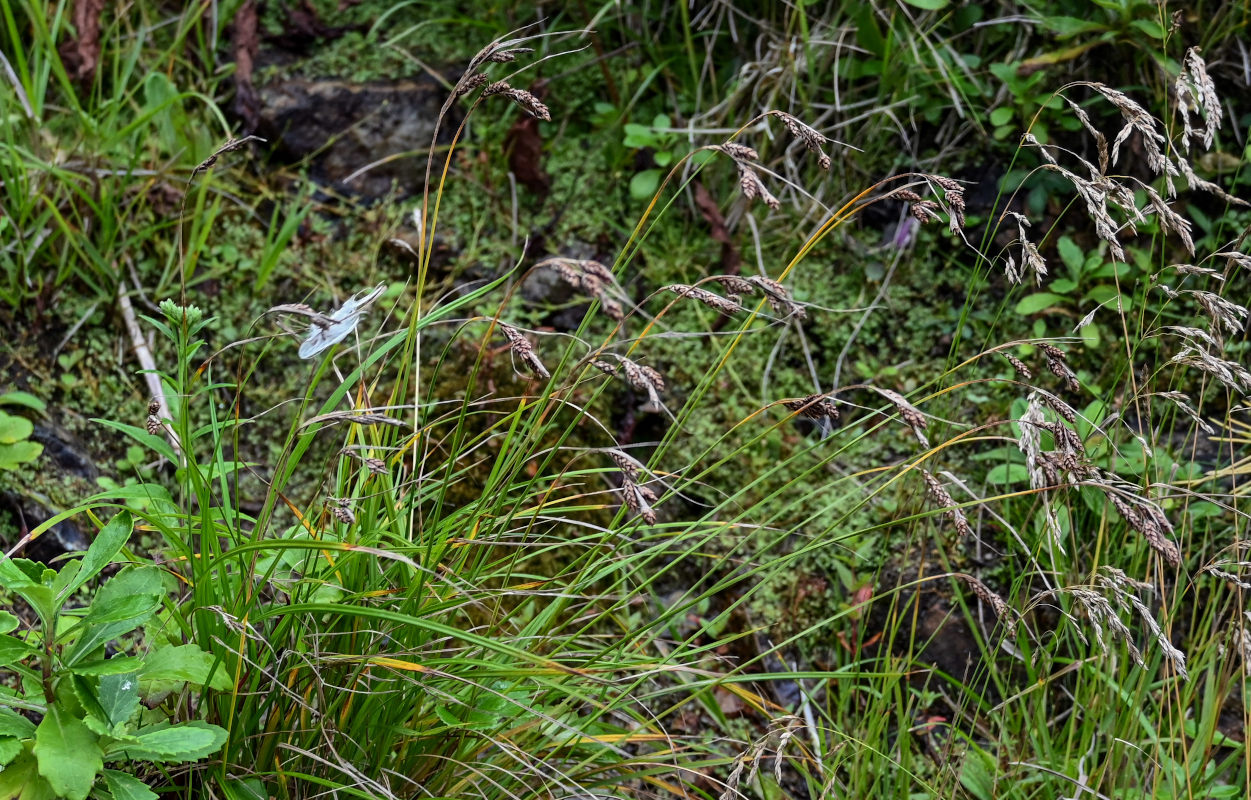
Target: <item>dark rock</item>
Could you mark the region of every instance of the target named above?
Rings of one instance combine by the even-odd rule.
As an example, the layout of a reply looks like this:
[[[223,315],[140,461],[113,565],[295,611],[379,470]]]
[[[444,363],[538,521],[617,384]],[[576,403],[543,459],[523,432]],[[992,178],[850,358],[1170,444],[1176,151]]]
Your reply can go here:
[[[388,82],[354,83],[331,79],[289,79],[270,82],[259,89],[260,106],[257,133],[275,143],[277,157],[292,162],[311,159],[311,177],[344,193],[373,199],[388,194],[394,182],[402,195],[421,191],[425,165],[424,152],[430,147],[436,119],[447,92],[431,78],[422,77]],[[363,167],[402,153],[412,153],[375,166],[349,181],[345,180]],[[456,119],[445,122],[444,130],[449,137],[456,127]]]
[[[63,480],[88,482],[93,486],[99,471],[86,449],[67,432],[50,424],[35,424],[31,440],[43,444],[44,450],[37,464],[41,474],[51,485]],[[0,539],[4,540],[6,550],[15,544],[31,530],[52,517],[62,509],[50,510],[56,504],[34,488],[18,486],[9,491],[0,492],[0,514],[9,518],[0,522]],[[55,525],[15,554],[46,563],[63,554],[85,550],[90,542],[88,535],[70,518]]]
[[[99,471],[83,446],[67,432],[60,428],[48,425],[36,424],[31,435],[32,440],[43,445],[42,463],[55,469],[57,473],[72,476],[94,482],[99,475]]]
[[[19,557],[24,557],[47,564],[57,557],[67,553],[85,551],[90,543],[88,537],[72,519],[67,519],[55,525],[12,555]],[[22,496],[12,492],[1,492],[0,497],[0,515],[7,511],[8,523],[0,522],[0,532],[5,532],[6,550],[14,545],[31,530],[55,515],[39,502],[27,496]]]

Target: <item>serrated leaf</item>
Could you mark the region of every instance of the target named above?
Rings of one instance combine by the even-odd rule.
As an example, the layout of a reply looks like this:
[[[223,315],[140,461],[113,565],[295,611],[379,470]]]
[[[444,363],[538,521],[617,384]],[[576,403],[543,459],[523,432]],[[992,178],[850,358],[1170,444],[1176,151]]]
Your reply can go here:
[[[103,773],[105,783],[114,800],[159,800],[159,795],[151,790],[146,784],[127,773],[115,770],[105,769]]]
[[[1039,292],[1028,295],[1020,300],[1015,307],[1015,313],[1022,315],[1034,314],[1063,302],[1064,296],[1046,292]]]
[[[130,538],[133,528],[133,518],[129,511],[123,510],[117,513],[100,531],[92,542],[81,562],[81,566],[73,581],[59,592],[58,599],[62,602],[111,563]]]
[[[33,752],[38,762],[38,770],[57,794],[70,800],[85,800],[103,764],[103,757],[95,735],[82,722],[56,704],[52,704],[36,731]]]
[[[0,708],[0,736],[8,736],[23,739],[30,738],[35,732],[35,724],[23,716],[9,709]]]
[[[232,686],[229,678],[220,666],[214,671],[215,657],[193,644],[157,648],[145,658],[145,668],[139,672],[142,681],[166,681],[185,682],[197,687],[208,685],[212,689],[225,690]]]
[[[214,754],[220,750],[227,738],[227,732],[221,727],[200,721],[194,721],[168,727],[147,730],[139,733],[125,742],[110,748],[108,756],[112,758],[123,756],[132,759],[165,763],[178,763],[198,760]]]

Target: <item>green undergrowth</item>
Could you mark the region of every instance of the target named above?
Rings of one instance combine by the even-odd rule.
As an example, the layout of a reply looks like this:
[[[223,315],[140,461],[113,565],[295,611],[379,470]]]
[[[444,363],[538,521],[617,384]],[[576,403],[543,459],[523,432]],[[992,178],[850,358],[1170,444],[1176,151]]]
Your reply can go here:
[[[32,6],[7,11],[4,50],[33,30],[36,45],[15,69],[32,113],[7,96],[6,184],[5,304],[22,320],[10,370],[108,456],[96,495],[55,494],[55,519],[12,532],[23,543],[70,516],[96,532],[82,560],[0,561],[0,583],[25,602],[4,616],[0,797],[311,797],[823,797],[1238,797],[1246,794],[1245,458],[1247,211],[1200,180],[1245,195],[1247,111],[1238,100],[1209,144],[1177,120],[1175,76],[1192,88],[1190,125],[1204,132],[1216,113],[1186,48],[1199,43],[1222,92],[1238,84],[1228,43],[1247,22],[1222,6],[1210,31],[1151,2],[1106,3],[1085,23],[1079,3],[1048,3],[1031,26],[1000,24],[981,6],[904,2],[775,9],[732,30],[724,9],[670,8],[667,26],[646,6],[594,9],[597,41],[543,27],[472,53],[503,9],[448,23],[412,4],[309,4],[324,23],[354,30],[313,35],[316,55],[293,73],[363,80],[426,53],[451,85],[481,70],[521,88],[544,76],[552,123],[525,120],[533,99],[463,89],[424,193],[362,205],[306,185],[256,143],[225,149],[224,83],[196,66],[223,29],[195,12],[112,25],[95,82],[75,83],[56,53],[70,30],[67,5],[43,29]],[[507,143],[523,123],[539,131],[549,192],[510,184]],[[155,359],[154,385],[115,355],[134,346],[116,295],[122,291]],[[1091,71],[1108,52],[1118,93],[1056,80],[1060,67]],[[44,463],[0,471],[5,486],[35,485]],[[264,35],[283,36],[287,23],[268,6]],[[1116,161],[1098,155],[1130,119]],[[18,422],[0,448],[27,438]],[[843,30],[855,47],[828,45]]]

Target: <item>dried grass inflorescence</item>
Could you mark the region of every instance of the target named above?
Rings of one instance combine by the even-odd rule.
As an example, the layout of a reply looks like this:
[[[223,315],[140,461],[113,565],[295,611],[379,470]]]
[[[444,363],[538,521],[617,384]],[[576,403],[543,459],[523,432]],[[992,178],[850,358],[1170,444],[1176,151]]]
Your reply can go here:
[[[735,759],[735,765],[724,782],[724,789],[717,800],[736,800],[745,796],[740,790],[740,784],[753,785],[756,781],[760,765],[766,752],[772,747],[775,753],[773,775],[776,782],[781,785],[783,779],[782,772],[784,750],[797,731],[804,726],[804,718],[794,715],[787,715],[770,721],[770,731],[749,745],[748,749]]]
[[[777,110],[769,112],[771,116],[775,116],[783,123],[793,137],[802,141],[808,150],[817,154],[819,166],[824,170],[829,171],[832,165],[830,157],[824,152],[824,148],[830,141],[825,135],[790,114]]]
[[[1251,373],[1239,363],[1220,358],[1204,348],[1187,345],[1167,363],[1191,366],[1210,375],[1228,389],[1246,395],[1251,395]]]
[[[927,487],[927,495],[939,508],[943,509],[942,514],[955,528],[961,537],[972,535],[972,529],[962,509],[958,507],[948,490],[936,477],[926,470],[920,469]]]
[[[1189,150],[1190,139],[1201,136],[1205,149],[1211,149],[1217,132],[1221,128],[1223,111],[1213,83],[1206,70],[1206,66],[1197,47],[1192,47],[1186,52],[1182,70],[1175,80],[1174,89],[1177,96],[1177,105],[1183,120],[1183,145]],[[1190,113],[1193,107],[1203,116],[1204,126],[1202,132],[1192,129]]]
[[[895,406],[901,417],[911,430],[919,442],[923,447],[930,448],[930,443],[925,433],[928,423],[923,413],[900,394],[892,390],[874,387],[870,387],[887,399]]]
[[[659,395],[664,391],[665,385],[663,377],[658,371],[649,366],[639,364],[629,359],[618,356],[618,365],[597,359],[591,362],[592,366],[609,375],[623,377],[630,386],[645,393],[649,399],[643,410],[657,412],[664,408]]]
[[[356,518],[350,506],[350,499],[346,498],[328,498],[327,503],[332,515],[337,520],[346,525],[351,525],[355,523]]]
[[[1075,374],[1067,364],[1067,354],[1062,350],[1048,343],[1042,343],[1038,346],[1043,352],[1046,358],[1049,371],[1055,376],[1061,379],[1069,390],[1075,393],[1080,392],[1080,385]]]
[[[640,482],[641,464],[621,450],[611,449],[606,451],[621,472],[622,478],[621,490],[624,504],[634,515],[639,517],[649,524],[655,524],[657,519],[653,504],[657,502],[657,495],[651,488]]]
[[[535,352],[533,344],[517,329],[503,322],[498,322],[499,327],[509,341],[512,353],[526,364],[534,374],[543,379],[550,378],[550,374]]]
[[[839,419],[840,414],[834,401],[825,394],[814,394],[803,398],[787,400],[783,400],[782,404],[791,411],[814,421],[831,420]]]
[[[1121,570],[1108,566],[1101,566],[1092,586],[1084,587],[1069,587],[1049,594],[1062,592],[1072,597],[1089,622],[1100,650],[1105,655],[1109,652],[1105,632],[1124,643],[1132,659],[1140,666],[1146,666],[1141,652],[1134,644],[1131,631],[1121,618],[1122,613],[1136,614],[1165,658],[1181,678],[1188,680],[1189,676],[1185,666],[1185,654],[1173,646],[1152,612],[1139,596],[1140,592],[1155,592],[1152,584],[1132,579]],[[1078,629],[1079,638],[1086,639]]]
[[[742,309],[739,303],[735,301],[696,286],[681,284],[672,284],[662,288],[662,290],[674,293],[681,297],[691,298],[726,315],[732,315]]]
[[[551,121],[550,111],[547,106],[540,101],[529,91],[513,87],[505,81],[499,81],[486,85],[483,91],[483,97],[498,95],[508,98],[532,116],[543,121]]]
[[[1179,391],[1156,392],[1154,395],[1169,401],[1194,422],[1202,430],[1209,435],[1214,435],[1215,431],[1199,414],[1190,404],[1190,397]]]
[[[155,397],[150,400],[147,410],[147,416],[145,426],[146,430],[149,434],[154,436],[159,434],[162,428],[162,423],[158,415],[161,409],[161,401]]]
[[[611,290],[617,286],[612,271],[601,263],[591,260],[578,260],[559,257],[551,257],[536,264],[536,268],[546,267],[556,272],[565,282],[598,301],[604,314],[616,322],[624,321],[625,313],[622,304],[611,294]]]
[[[1171,566],[1176,568],[1181,566],[1181,555],[1177,546],[1170,537],[1174,528],[1162,510],[1155,503],[1127,493],[1123,495],[1117,490],[1110,487],[1106,494],[1112,505],[1131,528],[1141,534],[1150,547],[1154,550]]]
[[[1019,616],[1004,599],[992,590],[984,583],[974,576],[963,573],[958,573],[954,576],[965,583],[979,600],[988,606],[999,620],[1004,623],[1007,635],[1012,636],[1019,621]]]
[[[194,168],[189,179],[194,179],[197,175],[210,169],[214,166],[222,155],[238,150],[250,142],[267,143],[265,139],[256,136],[251,135],[238,138],[231,138],[219,147],[206,159]]]
[[[1046,260],[1041,256],[1036,245],[1029,241],[1026,230],[1030,223],[1026,217],[1016,212],[1009,211],[1005,214],[1014,217],[1018,227],[1018,239],[1022,248],[1021,258],[1022,270],[1017,270],[1015,261],[1009,256],[1005,269],[1006,276],[1010,283],[1019,284],[1023,282],[1024,270],[1033,273],[1036,285],[1040,285],[1047,274]]]
[[[1015,356],[1009,353],[1000,353],[1010,364],[1014,370],[1023,380],[1028,381],[1033,379],[1033,372],[1025,363]]]
[[[963,193],[964,188],[959,182],[947,177],[931,174],[921,176],[928,182],[936,185],[943,190],[943,198],[949,218],[949,229],[955,235],[964,228],[966,206]],[[941,222],[943,206],[934,200],[926,199],[910,188],[905,187],[889,191],[886,196],[907,202],[909,215],[921,223]]]
[[[752,200],[758,197],[772,209],[780,209],[780,200],[769,191],[759,176],[753,163],[759,159],[757,151],[750,147],[733,142],[726,142],[711,148],[725,154],[733,160],[738,171],[740,191],[747,200]]]
[[[753,275],[742,279],[760,290],[768,300],[774,312],[786,316],[793,316],[800,320],[804,320],[807,316],[806,311],[799,303],[795,302],[789,289],[779,282],[766,277]]]

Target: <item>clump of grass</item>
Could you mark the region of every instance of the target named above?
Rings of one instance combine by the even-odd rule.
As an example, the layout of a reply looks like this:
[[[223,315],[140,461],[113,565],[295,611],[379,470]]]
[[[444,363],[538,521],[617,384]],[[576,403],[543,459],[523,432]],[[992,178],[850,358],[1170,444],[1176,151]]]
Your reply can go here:
[[[1195,302],[1210,326],[1140,383],[1136,343],[1158,331],[1135,331],[1121,308],[1127,362],[1115,377],[1094,374],[1050,337],[1030,339],[1070,401],[1032,385],[1033,371],[998,346],[933,375],[925,386],[834,386],[777,402],[792,413],[767,419],[765,401],[678,460],[678,443],[764,367],[737,352],[754,337],[801,337],[836,314],[801,300],[806,255],[860,211],[901,199],[918,220],[942,222],[961,245],[967,225],[963,183],[926,172],[884,178],[833,210],[783,265],[760,263],[759,274],[710,276],[725,296],[686,283],[663,286],[676,297],[630,339],[625,322],[644,315],[617,281],[632,257],[647,247],[653,203],[612,265],[554,257],[536,262],[600,305],[574,331],[543,339],[544,359],[515,316],[512,272],[438,299],[429,296],[433,242],[463,123],[444,152],[432,148],[417,229],[415,291],[369,332],[354,300],[328,315],[294,302],[270,310],[309,317],[313,336],[344,322],[343,337],[320,337],[302,396],[271,402],[262,414],[288,415],[287,435],[273,463],[241,463],[234,457],[254,418],[239,410],[273,351],[299,335],[247,339],[200,362],[206,319],[172,304],[158,326],[177,346],[168,428],[184,456],[174,493],[150,483],[133,491],[172,555],[165,565],[188,588],[170,610],[167,637],[190,639],[212,652],[234,687],[187,702],[231,732],[210,777],[224,793],[297,796],[326,790],[375,796],[539,797],[638,792],[733,797],[759,786],[800,796],[947,795],[999,785],[1012,797],[1057,792],[1088,774],[1053,753],[1048,702],[1067,694],[1063,735],[1079,741],[1108,736],[1099,771],[1115,790],[1146,776],[1118,778],[1110,752],[1116,742],[1171,741],[1118,716],[1110,731],[1083,711],[1145,697],[1165,708],[1213,658],[1186,658],[1173,643],[1180,569],[1195,555],[1182,545],[1185,494],[1149,460],[1133,475],[1123,451],[1138,441],[1123,413],[1077,400],[1091,385],[1148,411],[1171,379],[1161,366],[1194,366],[1233,389],[1251,387],[1221,347],[1240,330],[1247,312],[1218,293],[1181,290],[1170,300]],[[755,630],[726,628],[770,585],[895,526],[925,538],[908,585],[880,586],[776,643],[751,644]],[[1065,175],[1112,259],[1123,261],[1133,227],[1148,220],[1192,251],[1185,221],[1152,189],[1143,210],[1126,184],[1106,174],[1133,135],[1161,180],[1188,174],[1153,118],[1123,92],[1083,83],[1113,105],[1126,122],[1083,179],[1040,144],[1044,169]],[[966,569],[942,568],[1003,622],[996,640],[979,628],[986,682],[926,668],[909,590],[935,578],[929,565],[992,549],[1011,564],[1015,605]],[[536,39],[501,39],[476,54],[442,111],[501,95],[541,120],[551,112],[531,94],[482,71],[525,55]],[[989,442],[1026,473],[1019,490],[983,497],[938,462]],[[792,669],[800,644],[840,625],[856,631],[870,609],[883,608],[881,634],[833,649],[820,668]],[[1017,416],[950,421],[937,411],[983,385],[1024,393]],[[733,160],[741,195],[779,211],[753,147],[734,141],[707,146]],[[923,694],[963,748],[943,746],[921,759]],[[491,370],[493,326],[533,377],[521,387]],[[727,331],[678,328],[679,300],[692,300],[728,317]],[[828,138],[787,112],[773,115],[829,169]],[[1023,266],[1037,286],[1049,277],[1040,246],[1027,242],[1025,217],[1015,216]],[[737,486],[718,482],[727,464],[769,448],[778,455]],[[628,454],[621,419],[654,414],[659,438]],[[672,343],[694,344],[707,359],[693,376],[665,362]],[[768,729],[728,743],[734,706]],[[974,373],[1001,351],[1020,381]],[[818,422],[819,436],[803,437],[791,427],[794,415]],[[1141,670],[1129,675],[1112,662],[1122,646]],[[923,483],[929,507],[909,513],[910,492]],[[1202,71],[1187,57],[1187,73],[1203,104]],[[883,409],[854,405],[854,391],[889,402]],[[607,454],[614,468],[578,461],[586,453]],[[1167,662],[1173,674],[1158,692],[1154,668]],[[956,534],[949,542],[929,524],[941,517]],[[1123,537],[1106,504],[1142,539]],[[667,581],[676,587],[662,606],[651,598]],[[776,758],[771,777],[758,769],[769,750]],[[1044,610],[1057,608],[1061,623],[1048,629]],[[1025,279],[1008,256],[1009,283]],[[587,488],[607,474],[611,492]],[[137,441],[172,456],[134,428]],[[1126,616],[1147,634],[1143,648]],[[1070,664],[1081,685],[1064,685]],[[958,504],[950,486],[975,498]],[[680,164],[659,191],[678,183]]]

